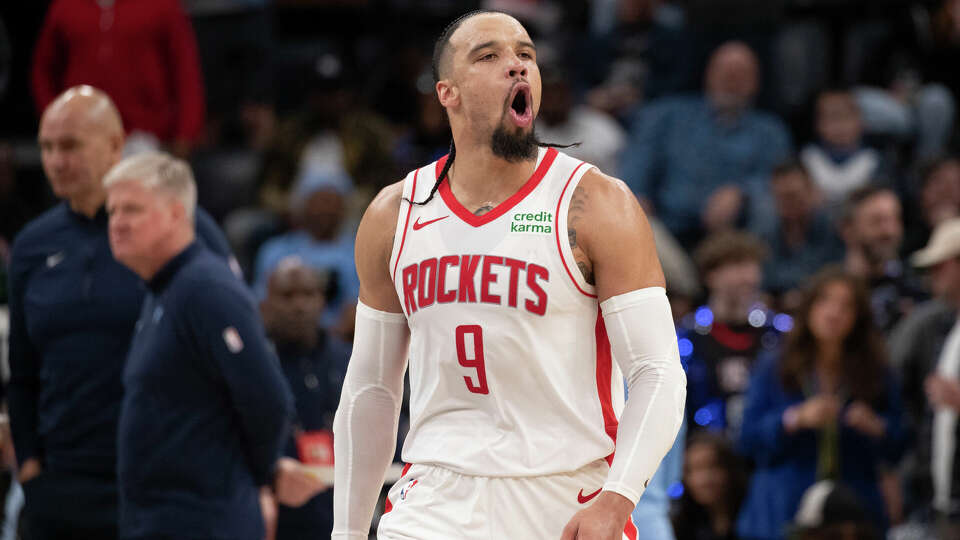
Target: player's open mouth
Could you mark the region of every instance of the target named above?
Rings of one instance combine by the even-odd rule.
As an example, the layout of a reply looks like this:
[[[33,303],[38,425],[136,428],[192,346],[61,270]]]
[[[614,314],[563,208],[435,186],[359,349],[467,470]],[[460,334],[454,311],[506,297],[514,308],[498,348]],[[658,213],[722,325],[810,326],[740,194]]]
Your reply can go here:
[[[515,125],[522,128],[530,126],[533,120],[530,87],[528,83],[517,83],[513,88],[509,100],[510,105],[508,113]]]

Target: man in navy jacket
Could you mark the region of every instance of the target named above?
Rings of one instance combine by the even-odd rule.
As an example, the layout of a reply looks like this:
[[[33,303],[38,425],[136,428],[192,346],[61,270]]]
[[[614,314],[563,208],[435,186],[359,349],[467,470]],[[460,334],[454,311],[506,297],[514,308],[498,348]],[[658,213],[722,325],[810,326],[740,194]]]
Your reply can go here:
[[[116,434],[122,396],[121,373],[145,291],[137,276],[115,261],[109,249],[102,177],[121,157],[125,138],[121,119],[108,95],[85,85],[64,92],[45,111],[41,121],[39,139],[43,167],[53,191],[63,201],[27,225],[14,241],[10,265],[10,380],[7,393],[13,438],[26,500],[23,519],[25,537],[36,540],[45,538],[108,539],[116,537],[117,510],[116,471]],[[198,209],[195,226],[200,240],[224,260],[231,256],[225,239],[210,216]]]
[[[121,538],[219,538],[261,540],[264,530],[259,503],[259,487],[273,484],[276,476],[291,472],[276,465],[288,433],[293,410],[293,398],[265,332],[251,294],[231,273],[229,267],[194,240],[193,214],[197,189],[188,165],[165,154],[146,152],[123,161],[109,171],[103,182],[108,193],[109,239],[114,256],[147,283],[148,291],[134,334],[124,374],[124,395],[118,437],[118,468],[121,505],[120,534]]]

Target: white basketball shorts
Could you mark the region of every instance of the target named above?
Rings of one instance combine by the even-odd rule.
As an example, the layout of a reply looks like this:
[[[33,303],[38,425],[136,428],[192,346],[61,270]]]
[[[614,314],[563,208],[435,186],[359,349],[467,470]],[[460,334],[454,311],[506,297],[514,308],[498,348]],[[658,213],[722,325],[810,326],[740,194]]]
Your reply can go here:
[[[443,468],[417,464],[405,466],[403,475],[388,492],[385,510],[378,527],[378,540],[479,540],[502,539],[531,540],[559,540],[563,529],[576,512],[586,507],[599,494],[610,467],[605,460],[599,460],[573,472],[535,477],[487,477],[462,475]],[[636,540],[637,530],[631,519],[624,528],[623,539]]]

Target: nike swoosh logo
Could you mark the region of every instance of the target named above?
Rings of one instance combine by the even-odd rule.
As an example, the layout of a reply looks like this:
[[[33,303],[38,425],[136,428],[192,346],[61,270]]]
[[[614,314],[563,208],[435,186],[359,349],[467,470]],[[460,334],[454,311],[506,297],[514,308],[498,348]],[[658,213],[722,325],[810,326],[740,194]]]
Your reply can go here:
[[[588,495],[584,496],[581,489],[577,496],[579,504],[584,504],[588,502],[598,495],[602,491],[601,487],[594,492]]]
[[[446,215],[439,218],[433,219],[428,221],[422,222],[419,221],[419,216],[413,225],[413,230],[419,230],[424,227],[433,223],[447,218],[450,215]]]

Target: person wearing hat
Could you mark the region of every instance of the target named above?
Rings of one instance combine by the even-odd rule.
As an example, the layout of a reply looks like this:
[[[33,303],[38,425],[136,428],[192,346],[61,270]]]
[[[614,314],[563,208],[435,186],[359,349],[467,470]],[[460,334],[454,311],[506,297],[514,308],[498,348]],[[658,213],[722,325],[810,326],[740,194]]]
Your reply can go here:
[[[847,487],[830,480],[823,480],[813,485],[805,491],[794,521],[789,538],[793,540],[821,540],[826,538],[840,540],[879,540],[879,536],[861,502],[855,493]]]
[[[960,538],[960,470],[957,415],[960,410],[960,321],[957,316],[960,305],[960,218],[953,218],[940,223],[934,230],[927,246],[913,254],[911,261],[914,266],[927,270],[934,299],[919,307],[893,331],[890,346],[892,364],[901,369],[906,414],[916,438],[912,451],[905,460],[904,492],[911,496],[905,502],[907,512],[913,520],[934,522],[941,538]]]
[[[256,259],[254,278],[254,289],[260,299],[265,298],[268,278],[281,260],[296,255],[310,267],[327,275],[328,279],[324,294],[327,304],[322,315],[323,324],[328,327],[335,326],[343,320],[352,321],[352,309],[358,297],[359,283],[354,263],[354,231],[346,226],[349,199],[353,192],[353,180],[340,168],[316,165],[307,168],[300,174],[290,193],[289,205],[296,226],[294,230],[270,239],[261,247]]]

